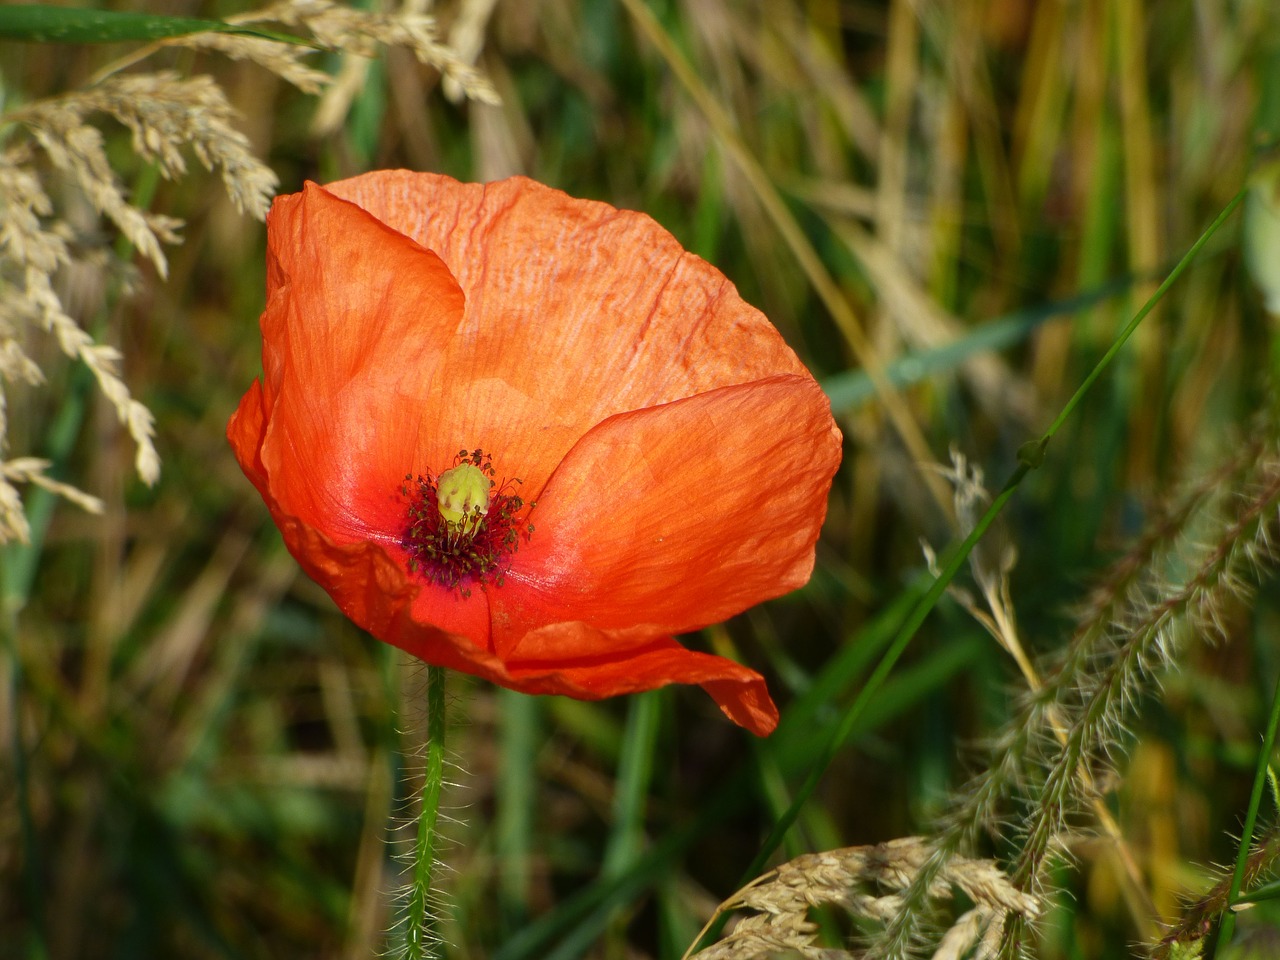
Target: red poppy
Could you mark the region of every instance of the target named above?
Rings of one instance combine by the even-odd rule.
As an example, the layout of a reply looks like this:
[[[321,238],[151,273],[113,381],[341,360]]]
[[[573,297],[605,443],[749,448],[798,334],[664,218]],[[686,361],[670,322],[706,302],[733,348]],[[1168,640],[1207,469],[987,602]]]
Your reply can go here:
[[[763,315],[742,301],[730,282],[644,215],[574,198],[521,177],[480,186],[425,173],[375,172],[277,199],[268,220],[267,305],[261,318],[264,375],[249,388],[228,426],[229,441],[300,564],[358,626],[428,662],[472,673],[512,689],[593,699],[680,683],[699,683],[731,719],[760,735],[773,730],[778,715],[760,674],[724,658],[687,650],[673,639],[807,582],[841,440],[823,392]]]

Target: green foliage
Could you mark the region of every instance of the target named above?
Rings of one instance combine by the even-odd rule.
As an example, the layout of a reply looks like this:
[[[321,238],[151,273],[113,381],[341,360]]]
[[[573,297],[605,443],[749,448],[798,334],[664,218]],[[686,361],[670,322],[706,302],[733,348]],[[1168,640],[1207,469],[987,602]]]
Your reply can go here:
[[[43,5],[12,4],[0,8],[0,40],[40,43],[108,43],[157,40],[204,32],[216,32],[293,43],[307,43],[298,37],[228,23],[216,20],[121,11],[82,9]]]
[[[1121,957],[1142,940],[1172,958],[1248,956],[1272,946],[1278,817],[1264,790],[1279,655],[1277,395],[1280,321],[1265,308],[1280,267],[1269,254],[1266,143],[1280,128],[1276,14],[1267,0],[1190,8],[1099,4],[650,3],[569,0],[496,6],[483,25],[480,64],[504,98],[501,107],[449,100],[436,70],[392,50],[365,67],[337,52],[323,66],[352,85],[326,102],[339,121],[317,134],[308,129],[317,102],[260,65],[194,49],[152,49],[142,67],[215,76],[284,190],[377,167],[410,166],[477,180],[523,172],[572,193],[650,212],[766,311],[826,386],[848,441],[811,585],[687,642],[733,653],[766,673],[784,716],[773,737],[753,743],[696,691],[669,689],[618,703],[530,699],[450,675],[449,761],[432,884],[445,885],[438,930],[450,958],[680,957],[718,904],[769,859],[923,834],[938,855],[903,894],[911,908],[860,932],[906,950],[928,935],[927,887],[952,855],[992,858],[1046,906],[1020,946],[1041,957]],[[25,496],[31,544],[0,547],[0,957],[366,957],[384,949],[400,875],[394,847],[413,843],[418,760],[407,745],[427,742],[424,671],[358,633],[298,570],[224,445],[225,420],[258,369],[264,233],[195,171],[157,184],[150,207],[188,222],[164,283],[147,271],[119,292],[135,262],[59,279],[86,300],[87,327],[125,352],[125,380],[153,410],[164,471],[153,492],[129,479],[132,448],[84,369],[58,367],[56,348],[32,343],[52,384],[41,393],[5,381],[10,457],[35,456],[106,501],[103,517],[88,517],[39,488]],[[0,38],[122,42],[164,38],[241,11],[189,2],[152,14],[0,6]],[[6,107],[78,88],[122,51],[95,46],[76,53],[0,40]],[[988,492],[946,456],[951,444],[1007,486]],[[111,157],[133,156],[129,130],[101,120]],[[85,217],[70,183],[54,177],[58,216]],[[843,921],[824,914],[820,939],[842,948]],[[920,539],[937,544],[943,582],[927,571]],[[482,4],[441,5],[442,37],[461,14]],[[1257,901],[1231,932],[1228,905]],[[1248,189],[1249,226],[1231,210]]]

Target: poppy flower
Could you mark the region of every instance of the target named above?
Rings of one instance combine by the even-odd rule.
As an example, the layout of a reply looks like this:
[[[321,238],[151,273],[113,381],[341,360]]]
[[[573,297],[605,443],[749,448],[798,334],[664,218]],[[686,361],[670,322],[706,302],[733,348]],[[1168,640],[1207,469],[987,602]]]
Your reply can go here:
[[[728,659],[686,649],[673,637],[712,624],[807,582],[841,439],[822,390],[762,314],[744,302],[729,281],[644,215],[574,198],[522,177],[479,186],[425,173],[385,170],[276,199],[268,220],[267,302],[261,318],[263,369],[228,423],[228,436],[238,461],[262,496],[291,553],[357,625],[427,662],[471,673],[515,690],[595,699],[677,683],[699,683],[733,721],[763,736],[779,717],[760,674]]]

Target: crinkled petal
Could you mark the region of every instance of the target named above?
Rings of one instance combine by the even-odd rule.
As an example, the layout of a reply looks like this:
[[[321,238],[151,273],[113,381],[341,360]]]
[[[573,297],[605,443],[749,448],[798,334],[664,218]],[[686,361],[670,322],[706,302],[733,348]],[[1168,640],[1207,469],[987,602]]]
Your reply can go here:
[[[378,171],[327,186],[442,257],[466,294],[465,316],[447,358],[446,409],[468,411],[473,444],[492,452],[501,472],[525,480],[525,492],[534,497],[568,450],[592,427],[611,416],[778,374],[809,375],[768,319],[741,299],[733,285],[715,267],[684,251],[671,234],[646,215],[576,198],[522,177],[486,184],[463,184],[444,176],[406,171]],[[500,385],[502,402],[479,413],[465,401],[478,388],[490,392]]]
[[[715,268],[684,252],[666,231],[644,215],[580,200],[520,178],[482,186],[404,171],[372,174],[276,200],[269,223],[268,302],[262,318],[264,377],[247,392],[227,429],[234,451],[302,566],[357,625],[429,662],[459,669],[521,691],[598,698],[679,682],[701,684],[732,719],[759,734],[771,731],[778,717],[760,675],[726,659],[686,650],[671,638],[796,587],[807,579],[841,442],[821,391],[774,329]],[[407,523],[405,474],[440,473],[463,448],[489,452],[503,480],[519,478],[538,530],[512,559],[504,585],[475,585],[468,597],[411,574],[401,542]]]
[[[245,396],[229,425],[228,435],[237,456],[265,500],[289,548],[309,576],[327,590],[341,610],[357,625],[429,663],[457,669],[530,694],[559,694],[590,700],[647,690],[672,683],[699,683],[717,702],[728,717],[760,736],[774,729],[779,716],[760,675],[727,659],[687,650],[668,637],[650,638],[615,657],[608,653],[613,638],[581,622],[547,625],[538,632],[558,635],[579,634],[564,645],[593,651],[592,656],[548,662],[522,661],[507,663],[474,641],[474,633],[440,630],[437,617],[422,601],[435,592],[407,575],[403,565],[375,543],[335,543],[321,532],[282,512],[272,498],[254,453],[264,425],[262,393],[256,382]],[[466,609],[487,617],[488,599],[485,591],[476,591],[466,601],[454,594],[454,602]]]
[[[259,452],[269,423],[262,388],[256,382],[248,389],[227,427],[227,437],[245,474],[261,494],[290,551],[311,578],[320,584],[352,621],[380,639],[403,647],[428,662],[462,669],[501,682],[507,674],[489,649],[489,599],[482,589],[467,596],[426,583],[408,572],[407,559],[399,547],[370,540],[340,541],[295,516],[277,500]]]
[[[440,413],[432,398],[439,395],[443,356],[463,317],[463,293],[440,258],[354,206],[310,184],[302,193],[278,199],[269,214],[269,299],[261,321],[264,358],[263,390],[267,421],[259,455],[271,493],[281,509],[343,542],[367,539],[394,543],[404,527],[405,507],[397,492],[407,473],[429,469],[458,451],[457,440],[440,428]]]
[[[440,258],[355,206],[310,183],[301,194],[282,198],[273,206],[269,225],[269,300],[262,318],[264,346],[264,401],[269,410],[257,457],[267,481],[264,493],[283,515],[296,518],[337,542],[371,541],[381,544],[391,558],[408,567],[399,543],[408,523],[408,501],[400,491],[407,475],[446,469],[472,431],[458,428],[442,412],[450,378],[446,355],[457,337],[464,310],[463,293]],[[487,604],[439,586],[424,585],[413,605],[421,621],[469,637],[480,649],[490,649]],[[467,399],[472,416],[498,398],[510,409],[519,409],[497,386],[488,392],[478,389]]]
[[[583,622],[610,636],[609,656],[643,645],[649,637],[685,632],[719,621],[803,584],[811,573],[829,485],[840,460],[840,434],[832,422],[826,397],[810,377],[783,376],[713,391],[673,403],[612,417],[588,432],[553,473],[531,516],[536,528],[530,543],[521,547],[505,585],[492,594],[494,648],[507,661],[584,657],[600,651],[599,638],[586,632],[538,630],[544,624]]]
[[[588,700],[646,691],[673,683],[698,684],[713,697],[727,717],[759,736],[767,735],[776,727],[779,713],[768,693],[764,679],[758,673],[725,658],[689,650],[668,637],[658,638],[615,659],[608,653],[611,636],[582,624],[557,624],[543,630],[560,634],[574,629],[584,635],[573,645],[604,651],[578,660],[557,660],[546,662],[515,660],[505,663],[513,682],[505,684],[530,693],[558,693]]]

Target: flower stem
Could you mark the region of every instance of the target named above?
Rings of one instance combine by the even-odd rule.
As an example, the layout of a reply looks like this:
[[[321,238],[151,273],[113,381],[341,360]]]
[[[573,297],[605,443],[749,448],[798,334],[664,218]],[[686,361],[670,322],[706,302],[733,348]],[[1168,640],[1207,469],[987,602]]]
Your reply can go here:
[[[405,960],[427,960],[438,956],[439,937],[435,930],[435,918],[431,910],[431,886],[438,832],[437,825],[440,798],[443,782],[443,768],[445,721],[444,668],[428,665],[427,673],[428,744],[417,834],[411,866],[411,882],[405,936]]]

